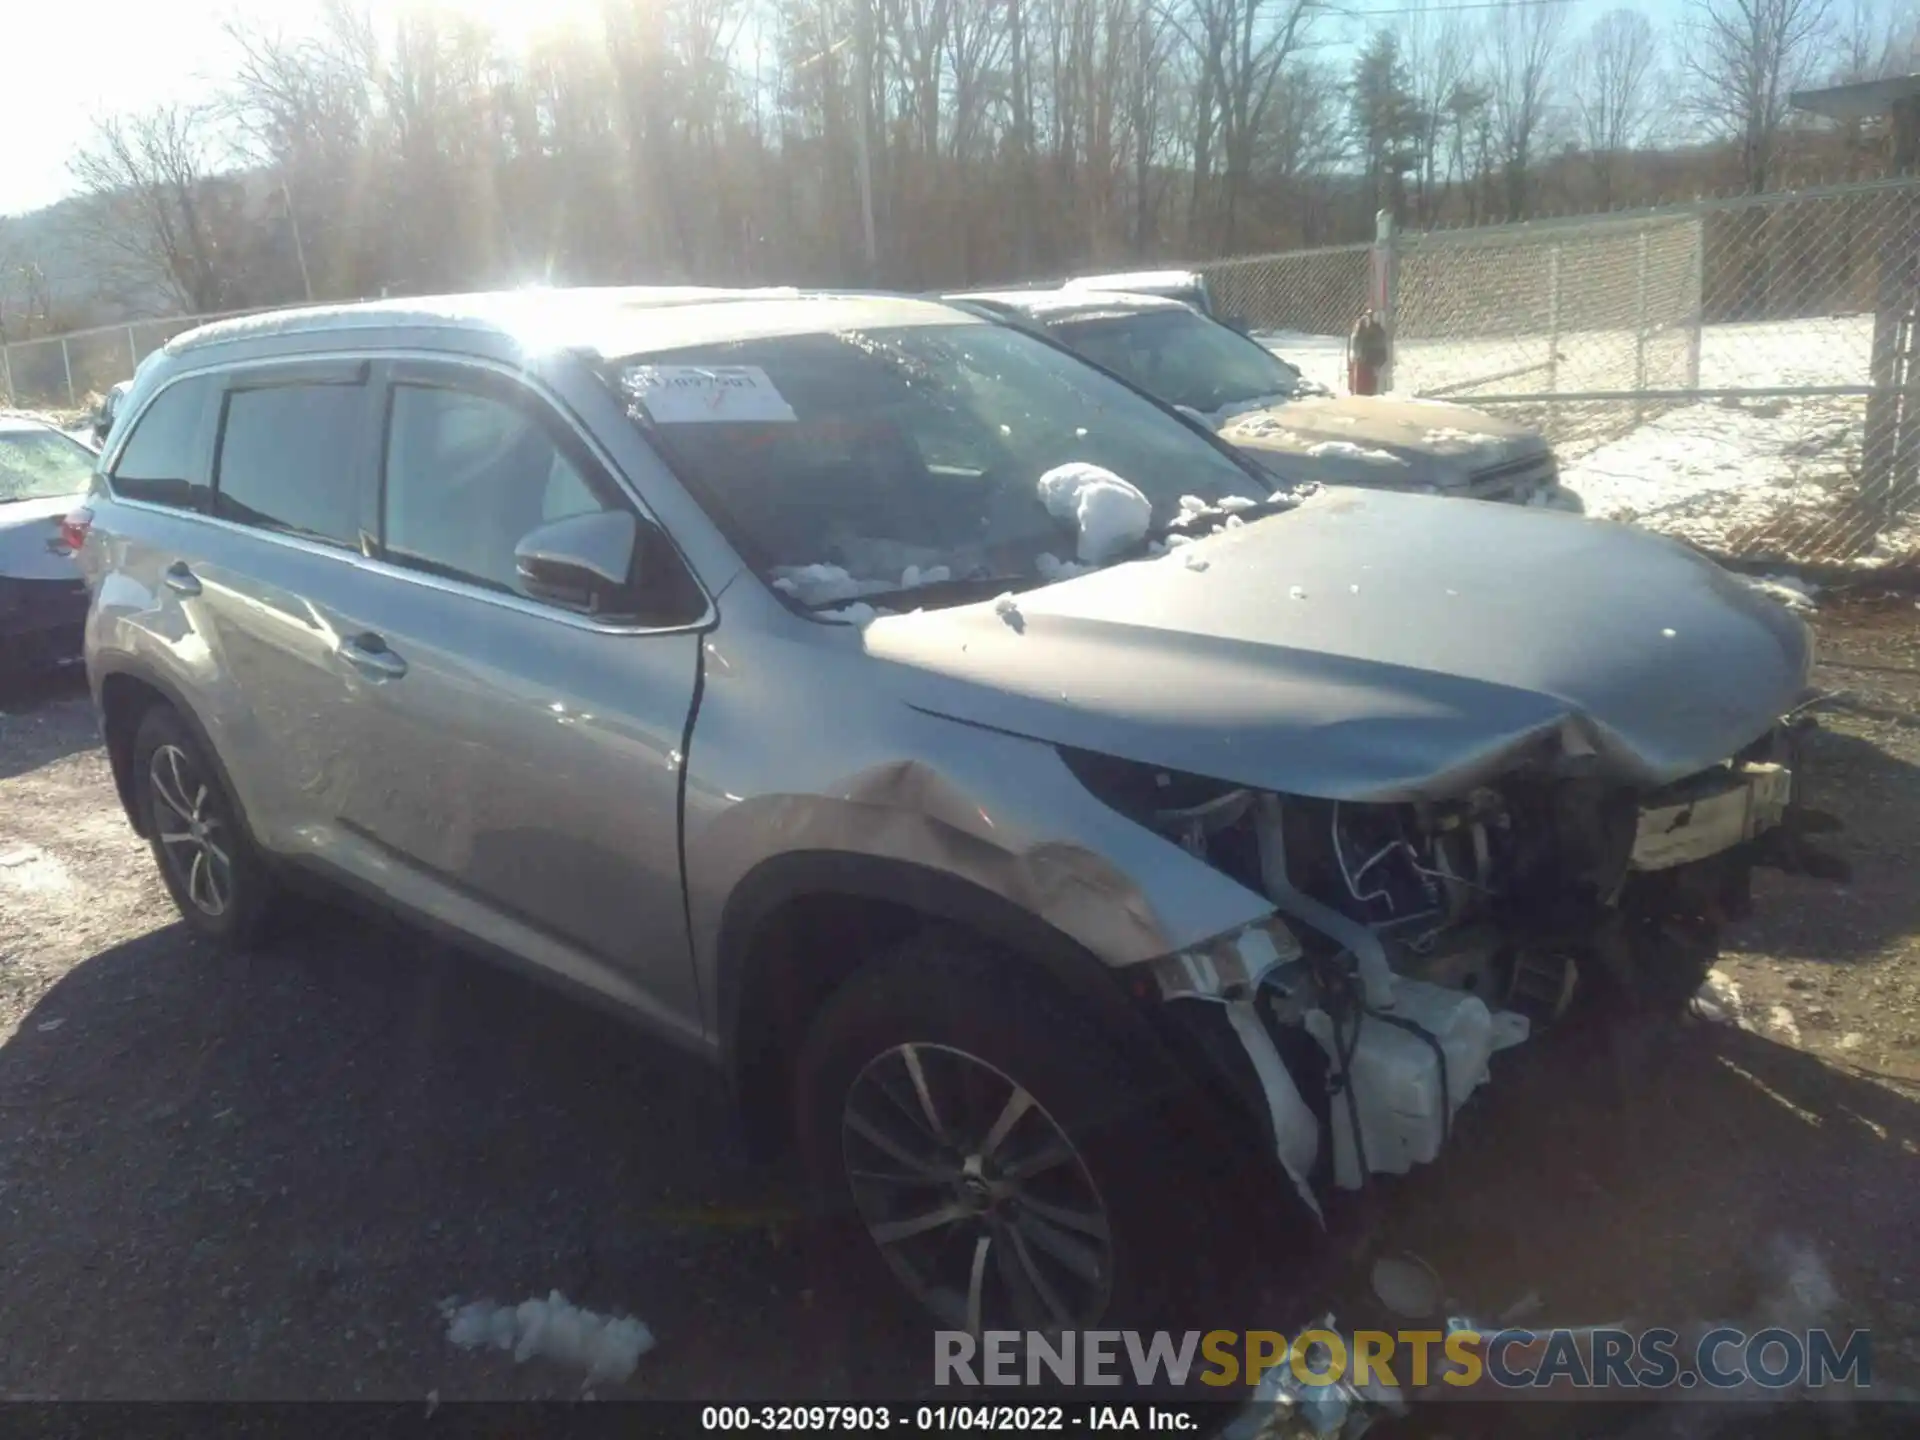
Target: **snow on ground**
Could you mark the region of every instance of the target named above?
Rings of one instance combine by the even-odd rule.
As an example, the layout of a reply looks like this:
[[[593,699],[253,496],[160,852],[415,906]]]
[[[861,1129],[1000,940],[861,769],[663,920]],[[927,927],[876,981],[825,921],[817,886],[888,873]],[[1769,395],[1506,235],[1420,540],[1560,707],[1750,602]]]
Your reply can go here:
[[[625,1381],[633,1373],[640,1357],[655,1346],[655,1337],[644,1323],[632,1317],[605,1315],[573,1305],[556,1289],[544,1299],[532,1298],[510,1307],[483,1300],[461,1305],[452,1300],[441,1303],[441,1313],[448,1323],[448,1341],[461,1349],[491,1348],[512,1353],[517,1364],[538,1356],[584,1372],[584,1384]]]
[[[1301,370],[1305,378],[1338,394],[1348,393],[1345,354],[1347,341],[1345,336],[1330,336],[1283,330],[1257,331],[1253,338]]]
[[[1451,396],[1471,405],[1473,395],[1633,389],[1642,372],[1635,334],[1625,330],[1563,332],[1559,337],[1556,364],[1546,334],[1449,339],[1407,338],[1395,345],[1395,390],[1414,394]],[[1868,377],[1873,323],[1870,315],[1708,325],[1702,331],[1700,381],[1702,389],[1865,383]],[[1346,337],[1264,330],[1254,337],[1316,382],[1344,395]],[[1644,388],[1680,388],[1686,386],[1688,333],[1670,327],[1651,335],[1646,346]]]
[[[1678,537],[1710,545],[1742,528],[1763,526],[1783,509],[1818,507],[1832,503],[1835,490],[1850,482],[1864,416],[1864,403],[1856,397],[1834,399],[1691,405],[1655,418],[1618,440],[1595,447],[1566,468],[1562,479],[1585,499],[1590,515],[1639,522]]]
[[[1870,540],[1871,523],[1850,512],[1859,470],[1866,400],[1860,396],[1756,396],[1695,403],[1636,419],[1631,402],[1547,402],[1486,407],[1547,431],[1562,458],[1562,482],[1582,496],[1590,515],[1635,523],[1717,551],[1791,548],[1797,533],[1808,546],[1854,540],[1854,563],[1871,566],[1910,556],[1920,547],[1920,519]],[[1476,395],[1688,387],[1688,334],[1671,328],[1649,338],[1643,364],[1631,331],[1563,332],[1555,359],[1546,336],[1403,340],[1396,350],[1395,395],[1440,394],[1471,407]],[[1868,377],[1873,317],[1862,315],[1706,326],[1700,336],[1700,389],[1755,389],[1865,383]],[[1260,341],[1321,383],[1344,390],[1345,337],[1262,331]],[[1443,446],[1451,430],[1442,424],[1428,436]]]
[[[1772,595],[1790,608],[1811,608],[1815,599],[1820,593],[1820,587],[1797,576],[1786,574],[1773,574],[1749,578],[1749,583],[1756,588]]]

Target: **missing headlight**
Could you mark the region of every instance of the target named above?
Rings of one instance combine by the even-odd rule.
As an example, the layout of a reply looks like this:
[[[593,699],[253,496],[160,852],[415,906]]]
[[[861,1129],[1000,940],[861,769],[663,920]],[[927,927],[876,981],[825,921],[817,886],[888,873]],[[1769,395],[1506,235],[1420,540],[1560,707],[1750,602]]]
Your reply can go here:
[[[1261,889],[1259,853],[1251,815],[1256,793],[1228,782],[1063,746],[1058,750],[1071,772],[1103,803],[1180,845],[1186,852],[1258,893]]]

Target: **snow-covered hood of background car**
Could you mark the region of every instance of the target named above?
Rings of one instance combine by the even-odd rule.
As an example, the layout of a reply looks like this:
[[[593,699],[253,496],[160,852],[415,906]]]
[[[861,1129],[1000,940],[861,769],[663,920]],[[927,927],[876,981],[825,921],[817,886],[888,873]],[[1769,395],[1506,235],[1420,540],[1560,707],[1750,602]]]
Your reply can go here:
[[[1443,489],[1464,487],[1475,472],[1535,456],[1545,463],[1549,448],[1538,432],[1486,413],[1443,402],[1377,397],[1304,397],[1227,419],[1220,426],[1220,437],[1256,456],[1266,467],[1291,477],[1373,487]]]
[[[1293,511],[1215,534],[1160,559],[1129,562],[1001,601],[878,620],[863,631],[869,655],[896,663],[904,698],[921,709],[1012,733],[1288,794],[1379,801],[1456,795],[1530,757],[1650,788],[1729,758],[1805,698],[1811,654],[1806,628],[1771,599],[1672,541],[1616,525],[1534,510],[1383,492],[1325,491]]]

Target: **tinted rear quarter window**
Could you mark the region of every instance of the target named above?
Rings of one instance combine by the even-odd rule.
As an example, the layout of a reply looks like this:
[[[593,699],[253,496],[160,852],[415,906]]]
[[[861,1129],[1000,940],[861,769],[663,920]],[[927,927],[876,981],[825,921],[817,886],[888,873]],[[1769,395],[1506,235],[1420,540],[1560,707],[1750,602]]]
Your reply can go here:
[[[114,493],[126,498],[193,509],[202,508],[209,487],[205,461],[207,439],[220,392],[219,382],[211,376],[197,376],[178,381],[161,392],[138,419],[112,470]]]
[[[355,461],[365,390],[360,384],[300,383],[234,390],[227,394],[216,472],[215,513],[227,519],[343,546],[358,546],[362,527]]]

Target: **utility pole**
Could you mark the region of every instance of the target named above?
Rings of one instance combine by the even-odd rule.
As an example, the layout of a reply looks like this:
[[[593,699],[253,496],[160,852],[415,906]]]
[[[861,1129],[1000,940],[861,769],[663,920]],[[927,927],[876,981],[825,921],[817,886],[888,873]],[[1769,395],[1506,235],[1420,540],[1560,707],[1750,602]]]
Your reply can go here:
[[[862,218],[863,255],[867,280],[871,285],[877,277],[877,254],[873,205],[870,136],[872,124],[872,78],[871,65],[873,42],[871,0],[860,0],[856,20],[855,59],[856,81],[859,90],[858,119],[856,138],[858,177]]]
[[[306,302],[312,304],[314,296],[297,215],[295,211],[286,179],[283,174],[280,181],[280,191],[292,234]]]

